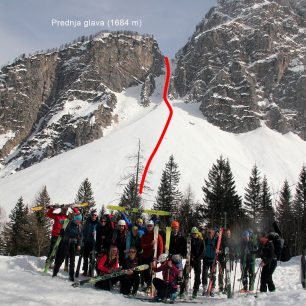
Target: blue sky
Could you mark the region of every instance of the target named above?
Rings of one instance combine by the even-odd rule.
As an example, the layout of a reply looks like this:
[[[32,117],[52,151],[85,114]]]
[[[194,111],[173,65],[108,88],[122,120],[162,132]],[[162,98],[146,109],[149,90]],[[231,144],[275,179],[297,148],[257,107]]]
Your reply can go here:
[[[164,55],[173,58],[178,49],[184,46],[188,38],[194,32],[196,24],[200,22],[210,8],[216,4],[216,0],[91,0],[0,0],[0,65],[7,63],[20,54],[55,47],[71,41],[81,35],[93,34],[101,30],[133,30],[143,33],[154,34]],[[84,28],[82,23],[86,20],[108,20],[121,18],[130,20],[142,20],[142,27],[96,27]],[[51,26],[51,19],[64,20],[80,20],[82,24],[81,28]]]

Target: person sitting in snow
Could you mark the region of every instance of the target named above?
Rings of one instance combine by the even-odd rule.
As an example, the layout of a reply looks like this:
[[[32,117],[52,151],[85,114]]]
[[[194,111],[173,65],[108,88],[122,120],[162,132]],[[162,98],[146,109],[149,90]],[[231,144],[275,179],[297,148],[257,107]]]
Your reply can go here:
[[[164,253],[159,256],[158,261],[161,265],[158,267],[152,269],[156,272],[162,272],[163,279],[155,278],[153,280],[153,284],[156,289],[157,293],[155,300],[164,300],[168,298],[172,301],[176,300],[178,284],[177,286],[177,279],[179,275],[180,271],[175,265],[169,257],[168,254]]]
[[[98,271],[98,275],[109,274],[119,269],[119,254],[117,246],[112,245],[114,246],[111,246],[108,254],[101,255],[103,256],[98,259],[97,267]],[[111,290],[113,285],[118,281],[118,278],[107,279],[109,280],[98,281],[95,285],[95,286],[101,289],[110,291]]]

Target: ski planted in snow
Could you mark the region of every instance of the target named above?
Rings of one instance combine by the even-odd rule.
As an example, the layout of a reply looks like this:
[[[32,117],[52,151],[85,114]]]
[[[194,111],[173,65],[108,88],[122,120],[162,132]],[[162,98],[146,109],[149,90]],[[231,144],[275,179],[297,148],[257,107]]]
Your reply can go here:
[[[190,279],[191,267],[191,236],[192,235],[188,234],[187,241],[187,246],[186,261],[184,271],[184,289],[188,294],[188,288]]]
[[[224,289],[226,294],[228,298],[232,298],[231,285],[231,265],[229,253],[229,247],[225,247],[225,281],[225,285]]]
[[[166,234],[165,249],[165,254],[166,252],[169,256],[170,237],[171,239],[171,227],[167,226],[166,229]]]
[[[93,285],[100,281],[106,280],[124,275],[128,274],[127,273],[127,270],[118,270],[112,273],[106,274],[105,274],[89,278],[89,279],[78,281],[72,284],[73,287],[77,287],[81,286],[85,284],[89,284]],[[141,265],[136,267],[130,270],[132,270],[136,272],[140,272],[149,269],[149,265],[144,264],[146,265]]]

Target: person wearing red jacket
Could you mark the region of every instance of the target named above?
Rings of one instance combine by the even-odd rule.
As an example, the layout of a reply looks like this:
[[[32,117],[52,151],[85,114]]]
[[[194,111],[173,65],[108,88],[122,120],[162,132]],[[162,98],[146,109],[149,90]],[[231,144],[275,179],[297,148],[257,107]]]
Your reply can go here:
[[[146,227],[147,231],[141,238],[141,247],[143,251],[141,255],[142,257],[142,264],[146,264],[151,265],[153,262],[153,267],[156,266],[156,258],[152,258],[154,257],[154,243],[155,245],[154,236],[154,222],[151,220],[146,223]],[[146,283],[147,287],[147,288],[151,286],[152,278],[152,271],[150,269],[143,271],[144,282]],[[163,240],[160,234],[158,235],[157,244],[157,257],[159,257],[159,255],[163,253]]]
[[[97,264],[98,271],[99,275],[107,274],[111,273],[119,268],[119,252],[117,246],[111,246],[108,254],[104,254],[99,260]],[[114,278],[106,280],[97,282],[95,286],[101,289],[110,291],[112,287],[118,280],[117,278]]]
[[[162,264],[158,268],[154,268],[154,272],[162,272],[163,279],[155,278],[153,280],[153,284],[157,292],[155,300],[163,300],[168,298],[172,301],[176,300],[177,292],[177,287],[178,289],[177,281],[180,271],[175,265],[166,253],[160,255],[158,261]]]
[[[46,213],[46,217],[48,217],[54,220],[51,236],[50,247],[47,257],[48,259],[50,256],[56,241],[60,233],[62,226],[61,220],[64,220],[68,218],[67,213],[67,208],[64,207],[63,209],[62,207],[59,213],[54,213],[55,208],[49,208],[47,212]]]

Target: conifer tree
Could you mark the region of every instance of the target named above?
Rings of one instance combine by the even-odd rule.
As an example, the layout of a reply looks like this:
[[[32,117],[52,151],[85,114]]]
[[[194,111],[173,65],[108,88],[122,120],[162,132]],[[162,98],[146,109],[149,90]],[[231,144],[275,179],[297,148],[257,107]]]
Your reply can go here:
[[[24,232],[24,228],[27,223],[27,218],[28,210],[26,206],[24,205],[22,196],[20,197],[17,202],[14,208],[9,216],[10,220],[9,225],[7,231],[7,249],[6,251],[7,255],[13,256],[17,255],[26,254],[26,249],[25,245],[26,237]]]
[[[136,208],[142,210],[142,201],[141,197],[138,192],[137,187],[136,181],[134,176],[133,176],[128,183],[124,190],[120,200],[119,206],[123,206],[129,209]]]
[[[178,169],[178,164],[174,160],[173,154],[171,155],[162,174],[161,182],[158,191],[156,201],[154,205],[154,209],[158,210],[162,210],[170,212],[175,215],[177,214],[178,208],[179,203],[182,197],[182,195],[178,188],[180,177],[180,173]]]
[[[196,224],[195,215],[195,207],[194,196],[190,185],[188,188],[185,193],[180,203],[179,210],[178,219],[180,223],[180,227],[183,235],[187,236],[187,234],[191,232],[192,227],[198,225]]]
[[[46,186],[44,186],[41,191],[36,198],[35,202],[35,206],[43,206],[44,208],[45,209],[35,212],[35,215],[37,219],[39,225],[43,226],[47,225],[48,228],[50,225],[51,224],[47,224],[48,219],[46,218],[45,213],[46,207],[50,205],[50,202],[51,200],[47,190]]]
[[[275,214],[272,203],[271,195],[266,176],[264,176],[262,183],[261,193],[260,198],[260,212],[259,216],[260,224],[260,230],[264,232],[268,232],[272,231],[272,224],[274,220],[275,222]]]
[[[103,204],[99,213],[99,216],[100,218],[106,214],[106,212],[105,205]]]
[[[296,187],[296,191],[293,204],[293,208],[295,231],[295,254],[301,254],[303,248],[306,244],[306,230],[305,232],[306,226],[306,167],[303,166],[300,173],[298,182]]]
[[[86,178],[81,184],[77,193],[75,200],[76,203],[87,203],[90,205],[87,207],[83,207],[80,209],[83,215],[83,219],[87,219],[86,218],[90,209],[96,205],[95,202],[92,189],[91,184],[88,178]]]
[[[256,228],[254,229],[259,229],[260,216],[261,194],[261,181],[260,174],[256,165],[255,164],[252,170],[248,185],[245,189],[244,204],[246,213],[249,218],[250,218],[251,222],[251,227]]]
[[[232,227],[238,220],[240,224],[245,222],[245,217],[241,205],[241,199],[236,190],[234,178],[230,166],[229,161],[220,156],[220,157],[212,167],[208,175],[208,180],[205,180],[205,184],[202,188],[204,195],[203,204],[197,208],[197,211],[209,226],[224,226],[225,212],[227,219],[227,225]]]
[[[286,179],[280,193],[280,197],[278,202],[277,211],[277,219],[282,231],[285,241],[286,241],[291,245],[293,244],[294,240],[294,236],[293,217],[292,196],[288,181]]]

